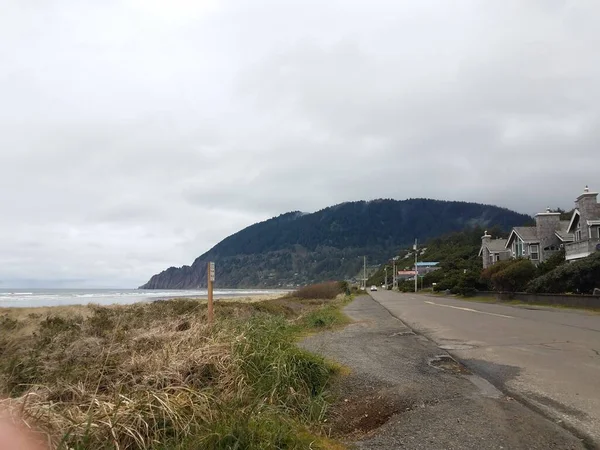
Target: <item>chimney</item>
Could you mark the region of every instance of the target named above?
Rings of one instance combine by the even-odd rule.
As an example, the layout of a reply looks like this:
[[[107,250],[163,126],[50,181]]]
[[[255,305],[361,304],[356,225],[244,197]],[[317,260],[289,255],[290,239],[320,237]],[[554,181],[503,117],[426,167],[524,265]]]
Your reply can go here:
[[[551,238],[554,236],[554,232],[560,229],[560,212],[551,212],[550,208],[546,208],[546,212],[536,214],[535,219],[538,239],[543,240],[546,238]]]
[[[582,218],[586,218],[593,214],[597,204],[597,200],[598,192],[590,192],[589,188],[590,187],[586,186],[583,193],[576,199],[576,204],[577,208],[582,216]],[[584,214],[587,212],[592,214]]]
[[[580,214],[580,223],[585,224],[588,220],[595,219],[596,213],[598,206],[597,200],[598,194],[597,192],[590,192],[589,186],[586,186],[583,193],[577,198],[575,202]],[[582,226],[581,230],[582,232],[582,239],[586,239],[589,238],[588,234],[588,230],[586,226]]]
[[[491,241],[492,236],[488,234],[487,229],[484,233],[484,236],[482,236],[482,245],[487,244],[489,244]]]

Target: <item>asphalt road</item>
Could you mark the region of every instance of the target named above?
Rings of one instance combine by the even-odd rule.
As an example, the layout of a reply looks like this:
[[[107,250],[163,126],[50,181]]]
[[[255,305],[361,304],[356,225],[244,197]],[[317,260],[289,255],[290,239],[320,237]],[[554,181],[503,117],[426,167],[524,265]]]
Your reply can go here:
[[[429,338],[462,362],[474,372],[484,377],[502,390],[511,394],[565,426],[592,440],[594,446],[600,448],[600,314],[558,309],[531,309],[507,305],[480,303],[449,298],[397,293],[389,291],[371,292],[373,298],[391,313],[415,330]]]

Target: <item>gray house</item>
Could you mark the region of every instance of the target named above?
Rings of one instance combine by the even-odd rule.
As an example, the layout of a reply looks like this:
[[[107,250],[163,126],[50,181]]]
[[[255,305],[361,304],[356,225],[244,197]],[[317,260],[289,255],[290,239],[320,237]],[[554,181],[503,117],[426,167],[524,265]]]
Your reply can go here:
[[[598,192],[590,192],[587,185],[583,193],[575,200],[576,206],[566,232],[573,234],[574,238],[571,242],[565,245],[566,260],[572,261],[586,257],[595,252],[600,250],[600,205],[597,201]]]
[[[482,257],[483,267],[485,269],[499,261],[507,260],[511,258],[511,251],[506,248],[507,239],[492,239],[492,236],[485,231],[484,236],[482,236],[482,244],[480,249],[479,256]]]
[[[536,265],[547,260],[553,254],[558,251],[568,243],[573,242],[573,235],[569,231],[569,221],[561,221],[559,212],[551,212],[549,208],[545,212],[536,214],[535,219],[535,226],[525,227],[517,227],[513,228],[506,243],[505,248],[510,251],[511,258],[528,258]]]

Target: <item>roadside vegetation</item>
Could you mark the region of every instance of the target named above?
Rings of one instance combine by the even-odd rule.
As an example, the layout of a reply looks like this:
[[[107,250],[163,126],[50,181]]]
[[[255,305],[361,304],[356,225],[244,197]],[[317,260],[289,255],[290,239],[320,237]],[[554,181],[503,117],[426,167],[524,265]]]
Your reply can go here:
[[[583,259],[569,264],[560,264],[551,270],[530,282],[527,287],[527,292],[538,293],[592,293],[595,288],[600,288],[600,251]]]
[[[419,256],[419,261],[435,261],[440,263],[438,270],[429,273],[419,280],[418,287],[431,288],[435,285],[437,291],[450,291],[454,294],[465,295],[472,295],[478,290],[486,290],[486,284],[480,281],[481,265],[481,259],[477,256],[481,245],[481,237],[485,231],[482,227],[476,226],[458,232],[450,233],[428,241],[423,246],[424,250]],[[412,270],[414,263],[414,254],[410,249],[400,250],[397,266],[400,270]],[[384,265],[367,283],[381,285],[384,279]],[[407,292],[414,292],[414,281],[399,282],[399,290]],[[495,227],[488,230],[493,236],[506,237],[507,233],[499,228]],[[388,264],[388,275],[391,283],[392,265]]]
[[[419,256],[419,261],[439,261],[439,269],[429,273],[419,280],[419,288],[430,289],[435,292],[446,292],[467,297],[475,296],[480,291],[548,293],[566,293],[591,294],[595,288],[600,288],[600,254],[597,253],[574,263],[566,264],[564,250],[558,251],[546,261],[536,266],[528,259],[518,259],[498,262],[484,271],[481,266],[481,259],[478,255],[484,230],[479,226],[431,240],[424,244],[425,249]],[[414,263],[414,253],[406,249],[399,252],[397,266],[399,270],[412,270]],[[384,283],[386,266],[390,275],[389,280],[391,284],[392,265],[388,264],[383,266],[368,280],[368,284],[380,285]],[[400,291],[414,292],[414,281],[401,282],[397,285]],[[488,230],[494,237],[506,237],[506,233],[498,228]]]
[[[302,334],[335,327],[348,322],[339,309],[344,303],[344,285],[329,283],[317,288],[307,288],[285,298],[253,303],[215,303],[216,321],[212,327],[206,323],[206,305],[193,300],[171,300],[125,306],[69,308],[24,315],[0,312],[0,399],[0,407],[39,432],[39,437],[53,448],[82,450],[87,449],[265,449],[342,448],[326,438],[325,425],[329,403],[329,385],[340,369],[322,358],[299,348],[295,343]],[[316,297],[306,296],[311,291]]]

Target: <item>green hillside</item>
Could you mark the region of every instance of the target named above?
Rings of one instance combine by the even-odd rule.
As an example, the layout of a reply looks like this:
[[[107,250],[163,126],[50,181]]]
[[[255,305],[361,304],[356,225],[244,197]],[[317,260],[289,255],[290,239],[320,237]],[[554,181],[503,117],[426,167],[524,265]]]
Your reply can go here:
[[[251,226],[227,238],[195,260],[191,266],[172,267],[154,276],[141,289],[182,289],[206,286],[206,263],[211,260],[216,262],[217,287],[281,287],[299,285],[331,279],[347,279],[356,276],[363,264],[362,256],[367,255],[370,264],[381,264],[417,238],[422,241],[467,227],[498,225],[503,231],[524,223],[532,218],[503,208],[482,204],[421,199],[400,200],[384,200],[352,202],[336,205],[311,214],[291,212]]]

